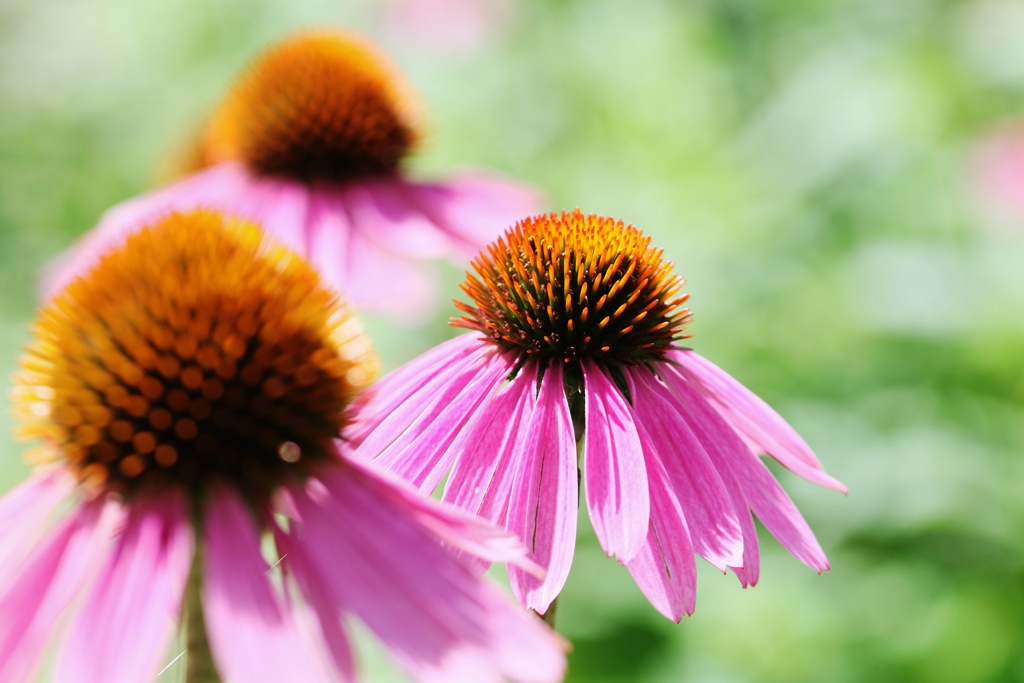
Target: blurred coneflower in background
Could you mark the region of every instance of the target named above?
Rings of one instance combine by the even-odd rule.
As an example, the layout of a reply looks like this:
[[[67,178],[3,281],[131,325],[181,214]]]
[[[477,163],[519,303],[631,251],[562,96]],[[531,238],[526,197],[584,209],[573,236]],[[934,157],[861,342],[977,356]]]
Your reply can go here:
[[[371,43],[353,34],[325,30],[298,34],[273,46],[247,69],[215,110],[185,165],[193,172],[167,186],[121,204],[108,211],[93,230],[49,266],[42,289],[49,297],[131,232],[170,211],[203,208],[223,210],[256,221],[276,239],[307,258],[317,267],[326,283],[342,291],[357,308],[378,309],[417,320],[431,313],[435,295],[427,261],[445,257],[463,264],[518,217],[538,209],[539,195],[533,190],[482,172],[462,173],[434,183],[407,179],[402,163],[422,138],[422,112],[415,96],[400,74]]]

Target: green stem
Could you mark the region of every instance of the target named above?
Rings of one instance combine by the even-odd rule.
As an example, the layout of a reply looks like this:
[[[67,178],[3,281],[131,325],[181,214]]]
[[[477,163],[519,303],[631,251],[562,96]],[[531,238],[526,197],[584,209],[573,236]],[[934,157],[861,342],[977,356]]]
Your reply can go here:
[[[555,624],[558,601],[558,596],[556,596],[549,606],[547,610],[544,614],[538,614],[539,617],[553,629],[555,628]]]
[[[221,683],[215,666],[207,637],[201,599],[201,544],[198,543],[186,590],[185,603],[185,621],[187,653],[185,683]]]

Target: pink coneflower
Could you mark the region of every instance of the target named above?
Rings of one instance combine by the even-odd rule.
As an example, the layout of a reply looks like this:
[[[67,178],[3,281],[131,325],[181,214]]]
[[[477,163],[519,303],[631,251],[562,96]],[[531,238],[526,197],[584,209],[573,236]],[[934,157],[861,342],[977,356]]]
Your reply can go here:
[[[427,312],[435,299],[427,262],[444,256],[463,264],[518,217],[537,210],[538,195],[522,186],[481,173],[462,174],[441,182],[416,182],[405,177],[400,165],[420,140],[418,105],[402,78],[373,46],[357,36],[334,32],[300,34],[270,49],[247,70],[210,119],[193,164],[201,170],[169,186],[128,201],[110,210],[70,253],[53,266],[43,288],[48,296],[58,291],[127,234],[174,209],[214,208],[256,221],[289,248],[308,258],[319,270],[327,283],[342,290],[357,308],[379,309],[409,317]]]
[[[574,553],[579,475],[585,487],[587,509],[602,548],[625,564],[652,605],[674,621],[693,611],[695,598],[694,552],[722,570],[731,567],[745,586],[755,584],[759,573],[758,544],[751,511],[796,558],[818,571],[829,568],[824,554],[801,515],[757,454],[766,453],[807,480],[843,491],[844,487],[829,476],[801,438],[766,404],[716,366],[678,343],[690,318],[678,275],[636,227],[579,212],[525,219],[480,255],[462,288],[473,302],[456,304],[466,315],[452,323],[476,331],[445,343],[384,378],[374,388],[351,433],[359,445],[358,452],[429,492],[450,471],[443,499],[508,528],[526,542],[534,560],[548,571],[541,579],[510,566],[511,588],[523,605],[544,614],[564,585]]]
[[[170,215],[129,238],[41,311],[13,395],[26,435],[42,438],[35,475],[0,500],[0,681],[30,681],[50,637],[60,630],[53,681],[134,683],[154,680],[185,608],[189,681],[220,679],[233,682],[353,680],[355,667],[347,633],[352,621],[361,620],[413,677],[423,681],[486,680],[557,681],[565,661],[555,636],[480,579],[472,559],[525,561],[513,536],[440,505],[350,459],[338,440],[352,394],[370,380],[374,367],[370,347],[351,314],[302,259],[265,241],[257,227],[203,212]]]

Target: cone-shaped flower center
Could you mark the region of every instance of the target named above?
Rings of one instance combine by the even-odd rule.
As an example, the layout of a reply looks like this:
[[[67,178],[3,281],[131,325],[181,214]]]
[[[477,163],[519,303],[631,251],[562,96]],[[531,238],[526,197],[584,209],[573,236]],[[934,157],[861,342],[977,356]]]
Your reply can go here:
[[[258,173],[341,180],[361,176],[393,173],[417,139],[412,97],[400,79],[373,47],[357,37],[331,32],[304,34],[278,44],[258,59],[240,79],[215,114],[208,128],[204,152],[206,163],[240,159]]]
[[[171,215],[133,236],[42,310],[16,380],[15,410],[25,423],[22,434],[45,439],[43,452],[64,460],[84,481],[126,494],[175,483],[193,489],[224,479],[249,495],[267,494],[287,476],[301,476],[313,465],[332,457],[332,440],[340,436],[344,411],[354,391],[369,382],[375,369],[371,347],[348,310],[320,285],[317,273],[297,256],[265,242],[256,226],[227,220],[212,211]]]
[[[580,210],[525,219],[487,248],[472,264],[477,275],[469,274],[462,288],[473,300],[473,305],[455,302],[468,315],[452,321],[454,325],[481,331],[502,347],[543,359],[560,358],[567,362],[586,358],[605,363],[636,363],[659,358],[674,339],[684,338],[685,324],[691,319],[688,309],[678,307],[689,297],[678,293],[685,282],[671,271],[673,267],[638,229],[615,219],[593,215],[584,216]]]

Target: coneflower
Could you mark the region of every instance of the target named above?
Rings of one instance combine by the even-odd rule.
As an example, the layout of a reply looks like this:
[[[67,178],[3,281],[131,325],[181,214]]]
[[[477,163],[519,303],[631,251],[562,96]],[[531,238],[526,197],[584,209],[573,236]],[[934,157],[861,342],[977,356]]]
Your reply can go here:
[[[347,632],[352,620],[363,621],[403,667],[419,680],[559,680],[565,667],[560,645],[546,629],[484,583],[466,558],[525,562],[513,536],[440,505],[350,459],[343,443],[348,403],[375,373],[373,350],[350,311],[301,258],[267,241],[259,228],[208,212],[170,215],[131,236],[40,312],[12,396],[26,436],[40,439],[34,475],[0,500],[0,681],[29,681],[57,624],[67,624],[56,646],[55,681],[140,683],[154,679],[185,608],[189,681],[319,681],[352,680],[355,674]]]
[[[517,184],[479,173],[466,173],[437,183],[410,180],[401,166],[422,137],[420,106],[400,75],[368,41],[348,33],[321,31],[296,35],[269,49],[244,72],[208,121],[193,161],[197,172],[166,187],[113,207],[73,249],[51,265],[43,286],[46,294],[55,293],[131,232],[172,210],[213,208],[254,220],[288,247],[311,260],[328,284],[341,289],[356,308],[378,309],[404,315],[422,315],[434,303],[433,281],[425,267],[428,260],[447,257],[463,264],[517,218],[537,210],[538,194]]]
[[[523,605],[544,614],[564,586],[574,552],[580,475],[590,518],[603,549],[624,563],[655,608],[677,621],[695,605],[695,552],[723,571],[732,567],[744,585],[755,584],[759,569],[758,543],[751,512],[801,561],[819,571],[829,568],[824,554],[801,515],[758,456],[764,452],[805,479],[840,490],[844,487],[826,474],[804,441],[766,404],[717,367],[681,344],[689,318],[682,280],[639,230],[622,222],[577,211],[523,220],[476,258],[463,287],[471,302],[456,304],[465,315],[451,324],[473,330],[434,349],[382,379],[366,396],[350,434],[360,444],[357,452],[429,492],[449,473],[442,498],[516,532],[547,573],[542,579],[510,566],[511,587]]]

